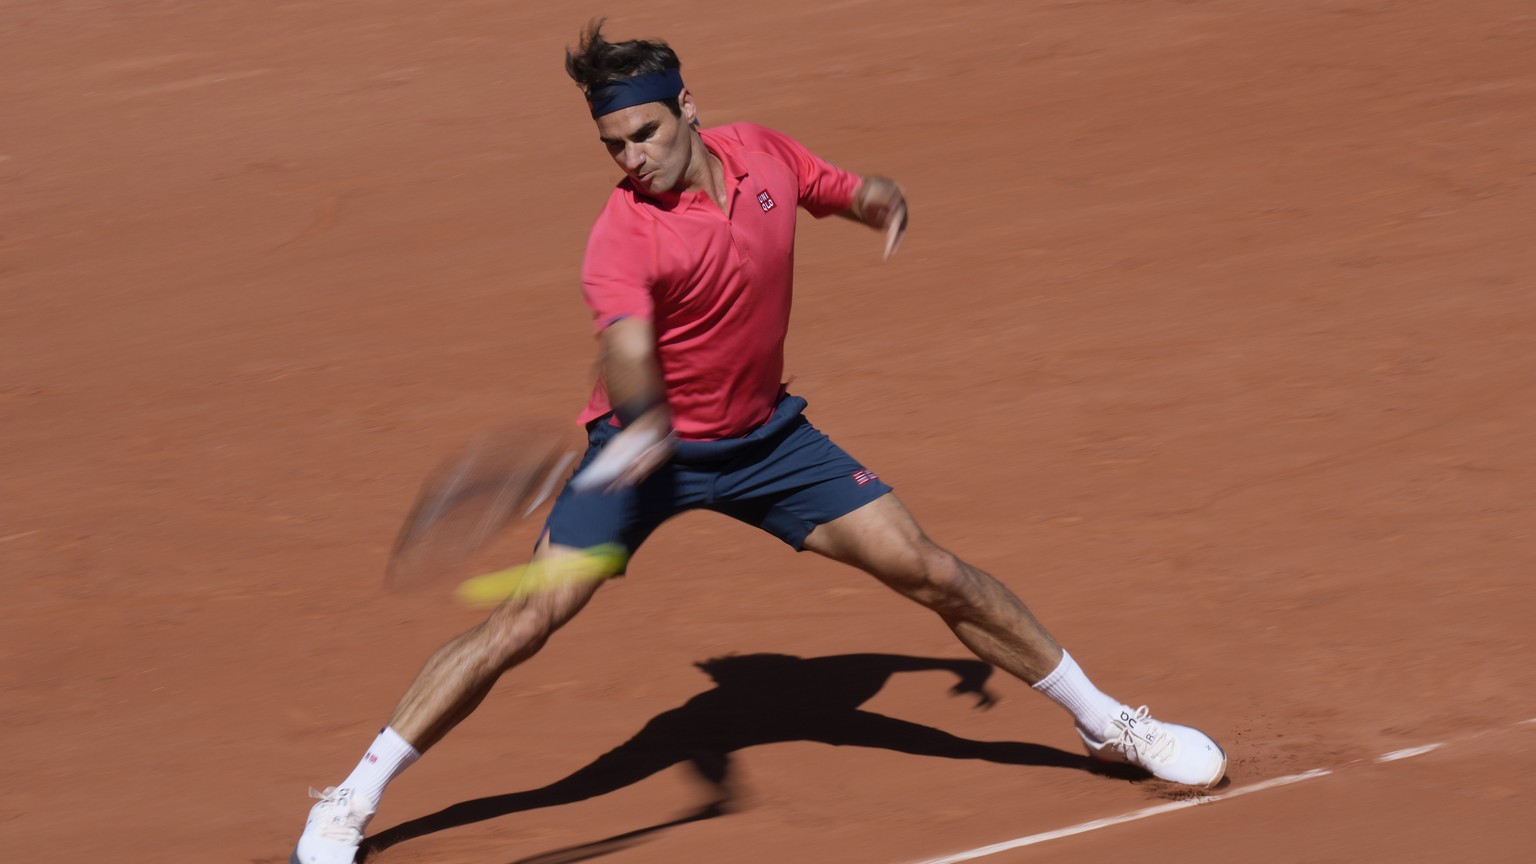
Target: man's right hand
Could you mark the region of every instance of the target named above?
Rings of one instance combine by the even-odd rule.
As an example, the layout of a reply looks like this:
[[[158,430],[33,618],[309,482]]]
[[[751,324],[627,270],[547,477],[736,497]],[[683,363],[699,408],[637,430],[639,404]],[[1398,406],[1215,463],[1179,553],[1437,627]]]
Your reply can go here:
[[[655,355],[656,340],[652,323],[644,318],[632,317],[613,322],[601,335],[601,366],[610,403],[624,422],[624,428],[606,443],[591,463],[569,482],[576,491],[592,490],[613,491],[637,484],[667,461],[676,450],[671,411],[667,404]]]
[[[676,450],[676,437],[671,428],[670,413],[664,405],[647,412],[608,441],[588,466],[572,478],[569,485],[577,491],[592,491],[613,492],[639,483],[666,462]]]

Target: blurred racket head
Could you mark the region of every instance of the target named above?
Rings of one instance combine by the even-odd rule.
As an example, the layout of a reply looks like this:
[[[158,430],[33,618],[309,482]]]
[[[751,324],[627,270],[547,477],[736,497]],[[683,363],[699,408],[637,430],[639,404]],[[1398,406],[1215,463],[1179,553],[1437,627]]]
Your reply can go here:
[[[533,514],[558,491],[575,463],[577,454],[573,435],[542,429],[506,427],[485,432],[438,464],[428,475],[393,545],[384,580],[388,588],[406,590],[458,575],[475,554],[511,524]]]

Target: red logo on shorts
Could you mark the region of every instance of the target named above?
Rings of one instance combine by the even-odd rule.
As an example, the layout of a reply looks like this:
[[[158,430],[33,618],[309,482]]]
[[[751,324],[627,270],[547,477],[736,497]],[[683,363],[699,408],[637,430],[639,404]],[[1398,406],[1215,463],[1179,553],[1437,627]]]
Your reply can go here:
[[[862,469],[853,473],[852,477],[858,486],[863,486],[878,479],[877,475],[873,472],[866,469]]]
[[[771,210],[776,206],[769,192],[765,190],[759,193],[757,199],[763,211],[767,212]]]

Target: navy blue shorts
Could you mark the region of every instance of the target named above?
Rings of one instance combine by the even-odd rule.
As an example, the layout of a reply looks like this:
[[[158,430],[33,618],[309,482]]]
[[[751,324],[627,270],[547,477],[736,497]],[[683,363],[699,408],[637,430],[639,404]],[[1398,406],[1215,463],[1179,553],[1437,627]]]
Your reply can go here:
[[[567,485],[557,499],[545,525],[552,543],[581,548],[616,542],[632,554],[658,526],[671,517],[697,508],[717,512],[761,528],[799,551],[813,528],[851,512],[892,491],[889,487],[810,424],[802,413],[807,403],[802,397],[784,396],[769,421],[745,437],[703,442],[680,441],[672,459],[636,486],[615,492],[576,492]],[[585,468],[619,431],[604,416],[589,425],[589,447],[578,469]]]

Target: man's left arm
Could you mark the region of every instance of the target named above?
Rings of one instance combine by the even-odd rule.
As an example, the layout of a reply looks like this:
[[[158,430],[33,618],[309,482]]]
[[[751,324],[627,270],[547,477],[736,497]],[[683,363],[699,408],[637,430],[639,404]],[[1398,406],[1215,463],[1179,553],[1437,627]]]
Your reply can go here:
[[[812,153],[797,141],[766,127],[746,123],[735,126],[745,142],[777,156],[796,174],[802,207],[818,218],[836,214],[862,223],[886,233],[885,257],[889,259],[898,249],[908,224],[907,206],[901,187],[889,178],[878,175],[859,176],[839,169]]]

